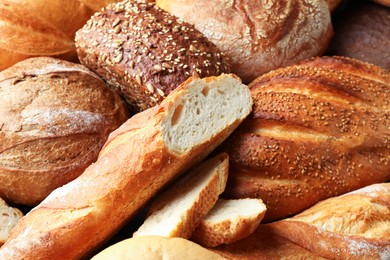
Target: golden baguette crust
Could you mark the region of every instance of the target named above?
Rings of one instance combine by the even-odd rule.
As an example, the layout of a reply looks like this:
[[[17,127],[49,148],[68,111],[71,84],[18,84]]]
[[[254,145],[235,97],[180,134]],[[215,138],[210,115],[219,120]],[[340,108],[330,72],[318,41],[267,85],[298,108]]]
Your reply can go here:
[[[344,195],[322,201],[294,217],[276,222],[270,224],[278,235],[282,236],[295,243],[309,250],[326,258],[335,259],[390,259],[390,183],[383,183],[371,185]]]
[[[321,200],[375,183],[390,180],[390,104],[390,73],[376,66],[348,58],[334,57],[324,57],[310,60],[287,68],[276,70],[257,79],[250,86],[254,104],[253,112],[222,146],[220,151],[225,151],[230,155],[231,168],[225,198],[260,197],[267,206],[266,221],[278,219],[301,211]]]
[[[252,107],[249,89],[233,76],[221,75],[222,76],[203,79],[191,78],[181,85],[159,105],[136,115],[111,134],[96,163],[93,164],[77,179],[51,193],[43,202],[32,210],[15,228],[9,240],[0,249],[0,259],[21,259],[25,258],[42,259],[71,259],[85,257],[119,230],[153,196],[166,185],[192,165],[203,159],[233,131],[249,113]],[[229,106],[234,101],[237,113],[223,122],[225,110],[217,109],[209,120],[203,120],[202,126],[208,129],[213,122],[220,122],[211,129],[211,133],[198,140],[186,150],[179,152],[167,146],[164,135],[178,124],[177,112],[191,112],[195,107],[186,107],[187,102],[199,102],[206,100],[205,107],[198,107],[199,113],[193,120],[209,115],[210,109],[215,103],[221,105],[225,102],[230,94]],[[198,134],[194,123],[186,124],[184,128],[191,129],[184,138]],[[208,99],[202,95],[212,95]]]

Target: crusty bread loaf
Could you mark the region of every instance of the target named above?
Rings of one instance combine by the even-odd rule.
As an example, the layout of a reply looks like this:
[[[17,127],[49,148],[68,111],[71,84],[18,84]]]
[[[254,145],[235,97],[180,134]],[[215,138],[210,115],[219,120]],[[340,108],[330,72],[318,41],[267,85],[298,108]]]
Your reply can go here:
[[[222,145],[220,151],[226,151],[230,157],[230,170],[228,184],[223,197],[231,198],[260,197],[267,206],[265,221],[273,220],[297,213],[326,198],[345,193],[373,183],[390,180],[390,115],[389,99],[390,95],[390,73],[376,66],[348,58],[334,57],[323,57],[310,60],[298,65],[274,71],[255,80],[250,86],[254,104],[253,112],[234,134]]]
[[[176,260],[180,259],[191,260],[222,260],[224,258],[188,240],[181,238],[170,238],[155,236],[146,236],[144,237],[138,237],[127,239],[117,243],[102,251],[93,257],[92,260],[134,260],[138,259],[147,260]]]
[[[230,58],[232,71],[247,84],[262,74],[277,68],[286,66],[323,53],[327,47],[332,35],[332,27],[328,5],[322,0],[306,0],[296,1],[274,0],[249,1],[245,0],[234,1],[216,0],[157,0],[156,4],[185,21],[192,24]]]
[[[23,216],[23,214],[19,209],[8,206],[6,202],[2,199],[0,197],[0,247],[4,244],[8,237],[11,231]]]
[[[327,55],[336,55],[350,57],[374,64],[390,71],[390,53],[389,49],[390,43],[390,8],[367,1],[361,2],[346,10],[339,16],[334,19],[334,29],[335,33],[333,38],[327,51]]]
[[[208,76],[217,76],[221,73],[230,71],[221,52],[199,32],[191,25],[181,21],[172,15],[157,7],[152,3],[148,3],[144,0],[135,0],[133,1],[124,1],[110,5],[101,12],[96,13],[76,35],[77,52],[81,62],[102,77],[112,88],[117,90],[127,101],[131,110],[137,112],[144,110],[159,103],[176,87],[192,75],[197,75],[202,78]]]
[[[9,201],[20,204],[35,205],[41,201],[52,191],[79,176],[91,163],[95,161],[109,134],[121,125],[129,117],[124,104],[117,94],[110,90],[100,78],[81,65],[46,57],[38,57],[24,60],[5,70],[0,73],[0,196]]]
[[[144,222],[132,236],[150,236],[179,237],[187,239],[191,236],[194,230],[218,200],[219,196],[225,189],[229,171],[227,154],[223,153],[201,163],[188,173],[181,179],[169,187],[163,194],[159,195],[152,205]]]
[[[371,185],[344,195],[322,201],[309,209],[291,218],[272,223],[271,225],[276,233],[303,247],[308,249],[317,254],[330,259],[390,259],[390,183],[384,183]]]
[[[53,1],[37,0],[5,0],[0,2],[0,71],[24,59],[35,56],[58,56],[59,58],[77,61],[76,48],[75,49],[74,38],[75,32],[82,27],[92,14],[92,10],[79,3],[77,0],[57,0]]]
[[[377,3],[385,6],[390,7],[390,0],[371,0]]]
[[[167,184],[194,164],[199,163],[235,129],[252,110],[252,101],[248,87],[242,84],[238,78],[231,75],[224,75],[202,79],[190,78],[169,95],[161,104],[134,116],[112,133],[100,153],[97,161],[85,170],[83,174],[75,180],[52,192],[47,198],[24,217],[14,229],[9,239],[0,250],[0,259],[21,259],[25,258],[42,259],[73,259],[85,256],[109,238],[137,213],[139,209]]]
[[[228,200],[219,199],[206,216],[196,228],[190,240],[192,240],[201,245],[207,247],[214,247],[223,244],[230,244],[246,237],[253,233],[265,215],[266,207],[261,199],[250,199]]]
[[[76,0],[82,3],[86,6],[95,11],[99,11],[103,8],[112,3],[116,2],[120,2],[122,0]]]

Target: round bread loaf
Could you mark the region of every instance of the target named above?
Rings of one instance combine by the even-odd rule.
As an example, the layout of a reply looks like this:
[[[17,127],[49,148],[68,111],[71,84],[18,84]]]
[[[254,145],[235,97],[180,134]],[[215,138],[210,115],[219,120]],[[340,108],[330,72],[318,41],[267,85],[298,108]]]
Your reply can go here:
[[[183,20],[192,24],[231,59],[232,72],[240,76],[244,83],[248,83],[265,72],[281,67],[289,65],[310,57],[322,54],[326,49],[331,38],[332,32],[329,7],[325,1],[319,0],[288,1],[282,0],[250,0],[229,1],[221,0],[156,0],[157,5]]]
[[[53,1],[39,0],[5,0],[0,2],[0,71],[24,59],[35,56],[54,56],[73,61],[78,61],[74,41],[75,32],[82,27],[94,12],[76,0],[57,0]]]
[[[83,66],[51,58],[45,58],[41,57],[24,60],[5,70],[0,73],[0,197],[12,202],[29,205],[35,205],[45,198],[52,190],[72,180],[82,173],[86,167],[96,160],[100,150],[111,132],[121,125],[128,117],[124,104],[118,95],[110,90],[101,79]]]
[[[179,259],[194,260],[201,259],[214,260],[212,259],[220,260],[224,259],[223,257],[206,249],[195,243],[182,238],[168,238],[156,236],[143,236],[139,237],[136,237],[124,240],[109,247],[102,251],[92,258],[92,260],[107,260],[114,259],[129,260],[133,259],[154,260],[175,260]]]
[[[126,99],[132,112],[139,112],[160,103],[169,93],[191,76],[195,75],[202,77],[219,75],[230,70],[220,51],[199,32],[190,25],[180,20],[154,5],[143,0],[125,1],[109,5],[101,12],[96,13],[76,35],[76,46],[81,63],[102,77],[112,88],[117,90]]]
[[[336,18],[334,22],[334,28],[335,34],[326,54],[344,56],[354,58],[380,66],[390,71],[390,8],[369,2],[364,2],[355,5]]]
[[[229,154],[230,162],[230,173],[224,196],[230,198],[258,197],[262,199],[268,208],[264,221],[276,220],[300,212],[321,200],[375,183],[390,180],[390,73],[376,66],[353,59],[337,57],[324,57],[307,61],[301,64],[273,71],[255,80],[250,86],[254,105],[252,113],[219,149]]]

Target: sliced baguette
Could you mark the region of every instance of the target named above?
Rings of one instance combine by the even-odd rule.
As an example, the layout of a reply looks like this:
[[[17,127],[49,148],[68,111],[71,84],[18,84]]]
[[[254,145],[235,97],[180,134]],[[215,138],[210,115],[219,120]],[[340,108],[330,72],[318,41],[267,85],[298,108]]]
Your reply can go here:
[[[230,244],[244,238],[253,233],[260,223],[264,216],[267,208],[261,199],[249,199],[227,200],[219,199],[215,205],[196,228],[192,235],[191,240],[206,247],[214,247],[223,244]]]
[[[226,185],[228,174],[228,157],[226,153],[222,153],[200,164],[196,167],[183,178],[176,182],[157,198],[153,203],[147,217],[144,222],[133,236],[151,236],[176,237],[189,238],[196,227],[202,220],[217,201],[219,196],[224,190]]]
[[[19,209],[8,206],[6,202],[2,199],[0,197],[0,246],[4,244],[8,237],[11,231],[16,225],[23,216],[23,214]]]

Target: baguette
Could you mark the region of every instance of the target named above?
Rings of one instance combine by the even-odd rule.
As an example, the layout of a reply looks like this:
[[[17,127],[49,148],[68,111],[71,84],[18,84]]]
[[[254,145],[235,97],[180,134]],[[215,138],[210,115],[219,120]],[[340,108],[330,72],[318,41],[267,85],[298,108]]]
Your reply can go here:
[[[246,237],[252,233],[258,227],[266,212],[266,207],[261,199],[251,199],[227,200],[219,199],[216,204],[196,228],[192,235],[191,240],[205,247],[214,247],[223,244],[230,244]]]
[[[7,242],[0,249],[0,259],[75,259],[88,256],[122,227],[161,189],[191,166],[201,161],[235,129],[252,110],[252,102],[249,90],[236,76],[224,74],[218,77],[213,77],[202,79],[192,77],[180,86],[159,105],[133,116],[117,130],[111,133],[96,162],[86,169],[84,173],[75,180],[54,191],[40,204],[18,223]]]
[[[197,166],[183,178],[169,187],[169,189],[159,196],[153,203],[144,222],[140,227],[132,236],[156,236],[189,238],[194,230],[217,201],[220,194],[224,191],[228,176],[228,158],[227,154],[220,154],[202,163]]]
[[[6,202],[2,199],[0,197],[0,247],[4,244],[8,237],[11,231],[16,225],[24,215],[19,209],[8,206]]]
[[[341,196],[328,199],[319,203],[307,210],[291,218],[269,224],[273,227],[275,233],[323,257],[333,259],[390,259],[390,183],[383,183],[368,186]]]

